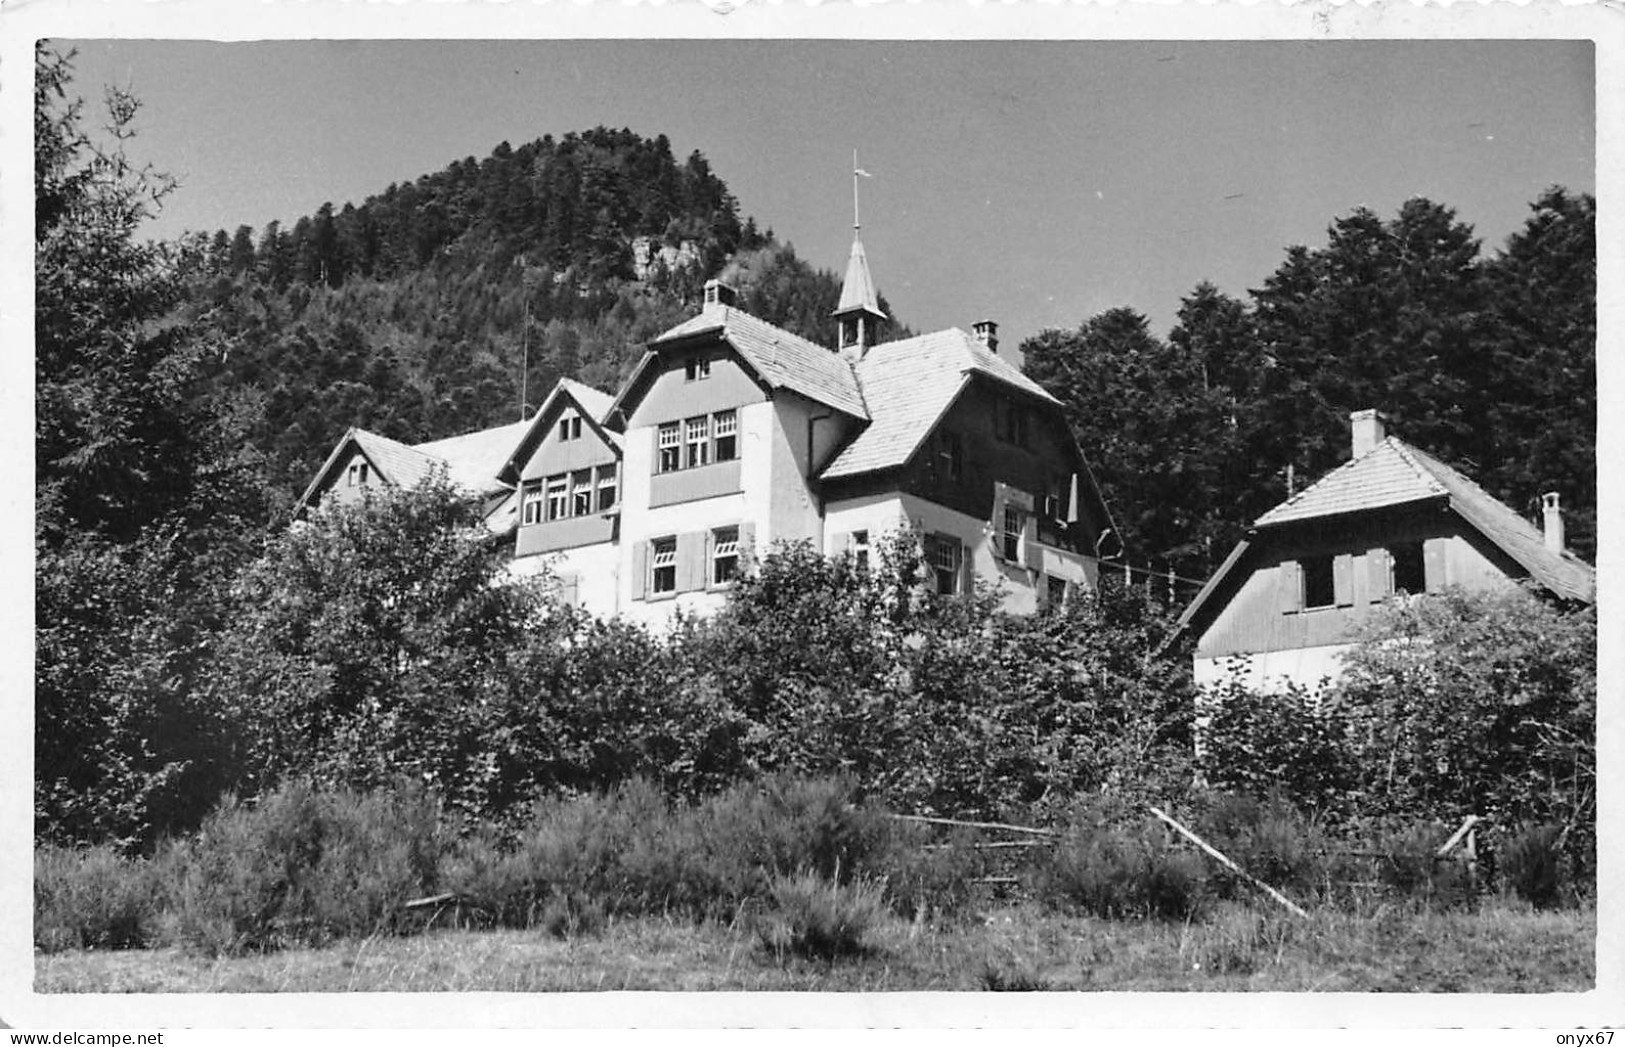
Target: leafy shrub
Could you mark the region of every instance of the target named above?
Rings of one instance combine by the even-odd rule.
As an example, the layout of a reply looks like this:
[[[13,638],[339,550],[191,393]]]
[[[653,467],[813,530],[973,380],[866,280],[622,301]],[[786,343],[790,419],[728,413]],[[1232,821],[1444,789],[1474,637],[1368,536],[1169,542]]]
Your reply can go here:
[[[885,907],[882,888],[871,882],[859,880],[843,883],[807,871],[797,875],[775,878],[768,889],[774,910],[757,925],[762,944],[777,955],[789,954],[827,960],[863,956],[873,951],[866,940],[869,931],[885,917]]]
[[[1319,693],[1294,685],[1279,693],[1262,693],[1248,688],[1238,672],[1202,696],[1205,722],[1201,730],[1201,770],[1206,781],[1215,788],[1260,799],[1279,794],[1289,795],[1310,810],[1336,816],[1347,812],[1357,774],[1346,726],[1336,706],[1323,701]]]
[[[409,787],[397,793],[317,792],[305,783],[280,789],[252,808],[232,799],[208,817],[196,838],[176,843],[158,861],[172,885],[172,910],[166,914],[166,936],[212,954],[274,948],[293,943],[318,943],[333,937],[399,931],[410,924],[401,904],[436,887],[440,860],[449,846],[439,826],[439,804],[424,792]]]
[[[76,849],[45,845],[36,850],[34,865],[34,943],[45,952],[82,948],[133,949],[150,945],[156,935],[155,919],[162,905],[161,882],[155,877],[148,860],[124,858],[110,846]]]
[[[1199,798],[1203,808],[1194,820],[1196,832],[1252,876],[1283,892],[1324,893],[1329,887],[1331,868],[1326,855],[1327,841],[1317,826],[1277,792],[1264,799],[1228,794],[1210,794]],[[1246,896],[1256,890],[1228,870],[1215,866],[1211,877],[1216,892],[1225,897]]]
[[[1207,890],[1207,872],[1201,858],[1179,849],[1162,826],[1147,819],[1116,825],[1085,815],[1069,824],[1047,859],[1035,871],[1037,893],[1047,904],[1071,908],[1106,918],[1143,917],[1186,920],[1200,913]]]
[[[1479,592],[1449,589],[1417,599],[1391,602],[1372,618],[1360,642],[1344,657],[1346,672],[1332,696],[1350,725],[1362,778],[1358,784],[1372,813],[1400,815],[1422,812],[1445,819],[1477,814],[1502,824],[1545,822],[1575,825],[1582,852],[1594,831],[1595,801],[1596,625],[1594,608],[1567,613],[1524,590],[1509,588]]]
[[[1502,886],[1539,908],[1554,908],[1561,904],[1571,887],[1560,845],[1561,828],[1550,824],[1533,824],[1518,827],[1506,835],[1496,848],[1496,866]]]

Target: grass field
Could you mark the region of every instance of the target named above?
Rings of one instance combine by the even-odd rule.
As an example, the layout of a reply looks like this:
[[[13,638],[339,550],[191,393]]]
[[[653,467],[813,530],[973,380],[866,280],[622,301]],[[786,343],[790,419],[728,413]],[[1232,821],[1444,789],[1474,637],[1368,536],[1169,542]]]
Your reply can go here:
[[[961,925],[938,926],[894,920],[872,930],[864,957],[832,962],[778,957],[762,946],[754,928],[648,917],[611,920],[599,934],[561,941],[538,931],[439,930],[413,937],[371,939],[245,957],[213,959],[171,949],[36,954],[35,988],[40,992],[405,992],[662,990],[937,991],[1002,989],[1068,991],[1580,992],[1594,987],[1596,910],[1539,912],[1507,902],[1491,902],[1475,913],[1419,911],[1411,906],[1379,906],[1368,916],[1326,910],[1303,922],[1276,910],[1230,902],[1199,922],[1188,924],[1059,916],[1022,905],[996,909]]]

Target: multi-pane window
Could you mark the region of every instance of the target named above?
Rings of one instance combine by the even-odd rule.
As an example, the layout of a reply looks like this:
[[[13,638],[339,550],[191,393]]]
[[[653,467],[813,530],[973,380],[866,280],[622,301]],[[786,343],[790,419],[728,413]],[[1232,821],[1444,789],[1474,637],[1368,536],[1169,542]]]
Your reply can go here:
[[[663,473],[675,471],[681,468],[681,435],[679,423],[671,422],[660,425],[658,431],[658,471]]]
[[[1333,606],[1335,602],[1335,591],[1333,557],[1327,555],[1306,558],[1301,561],[1302,569],[1302,606],[1307,609]]]
[[[685,421],[685,463],[687,468],[693,468],[707,464],[709,457],[709,445],[708,441],[709,423],[709,416],[699,416]]]
[[[933,534],[926,539],[926,557],[928,565],[933,572],[936,592],[945,595],[953,595],[959,592],[960,570],[960,545],[957,539]]]
[[[730,461],[737,457],[737,413],[734,409],[716,413],[713,417],[714,460],[718,462]]]
[[[1426,580],[1425,561],[1422,542],[1398,544],[1389,548],[1391,571],[1391,590],[1395,593],[1420,594],[1426,592]]]
[[[561,474],[547,478],[546,486],[546,519],[550,521],[561,519],[567,515],[568,509],[567,486],[567,477]]]
[[[652,551],[651,564],[652,568],[651,591],[658,594],[676,592],[677,541],[674,536],[653,540],[651,547]]]
[[[711,584],[717,586],[725,585],[731,582],[737,574],[739,557],[738,527],[730,527],[713,531],[713,538],[711,564]]]
[[[1006,560],[1014,562],[1019,560],[1024,522],[1022,510],[1006,507],[1003,514],[1002,547],[1003,555]]]
[[[522,523],[526,525],[536,524],[542,522],[544,505],[542,486],[541,481],[527,481],[524,486],[522,496]]]
[[[1059,609],[1064,605],[1067,587],[1067,583],[1064,579],[1046,575],[1047,595],[1047,604],[1054,609]]]
[[[597,511],[604,512],[615,507],[617,487],[617,464],[608,464],[551,476],[544,481],[526,481],[522,490],[521,523],[527,525],[592,515],[596,501]]]
[[[857,530],[852,533],[851,542],[851,549],[856,567],[861,571],[866,571],[869,566],[870,546],[868,530]]]
[[[688,382],[708,378],[710,373],[710,358],[701,352],[688,358],[685,362],[685,377]]]
[[[364,461],[350,463],[347,472],[347,486],[353,487],[368,485],[370,468],[368,463]]]
[[[581,419],[579,415],[569,415],[561,418],[559,425],[559,440],[566,441],[580,438],[581,432]]]

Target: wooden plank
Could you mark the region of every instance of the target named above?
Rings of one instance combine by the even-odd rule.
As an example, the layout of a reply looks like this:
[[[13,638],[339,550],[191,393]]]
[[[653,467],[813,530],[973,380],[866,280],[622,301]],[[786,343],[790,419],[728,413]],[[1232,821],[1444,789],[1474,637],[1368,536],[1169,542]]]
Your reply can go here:
[[[1444,857],[1460,843],[1480,820],[1478,815],[1468,815],[1462,824],[1455,832],[1435,853],[1435,857]]]
[[[1307,919],[1308,913],[1273,888],[1249,874],[1233,861],[1157,807],[1148,805],[1150,812],[1196,844],[1205,852],[1239,875],[1248,882],[1260,889],[1297,916]]]
[[[939,817],[898,814],[890,814],[886,817],[901,820],[961,827],[978,828],[1025,833],[1054,839],[1060,835],[1056,831],[1001,823],[969,821]]]

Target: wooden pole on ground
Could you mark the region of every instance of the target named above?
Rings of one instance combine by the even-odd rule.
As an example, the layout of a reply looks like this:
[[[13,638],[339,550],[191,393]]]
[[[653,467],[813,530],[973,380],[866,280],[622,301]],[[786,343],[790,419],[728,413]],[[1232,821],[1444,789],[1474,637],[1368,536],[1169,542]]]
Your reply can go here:
[[[1155,806],[1147,805],[1150,812],[1190,840],[1208,854],[1239,875],[1248,882],[1261,890],[1297,916],[1307,919],[1309,914],[1278,891],[1249,874],[1233,861],[1167,814]]]

